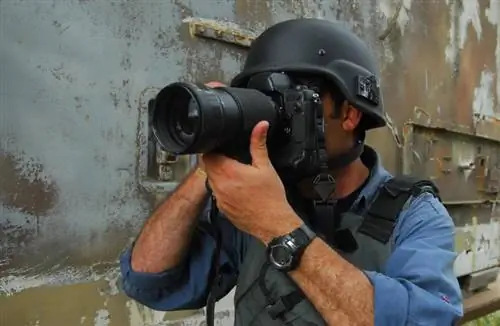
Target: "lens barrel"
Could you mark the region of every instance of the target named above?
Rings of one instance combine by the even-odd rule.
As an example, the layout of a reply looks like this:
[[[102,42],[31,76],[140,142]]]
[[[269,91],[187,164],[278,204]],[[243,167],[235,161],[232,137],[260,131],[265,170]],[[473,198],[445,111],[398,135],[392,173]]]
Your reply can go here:
[[[270,97],[254,89],[223,87],[211,88],[190,83],[176,82],[168,85],[159,92],[154,102],[152,121],[153,134],[161,146],[167,151],[178,154],[208,153],[216,149],[221,150],[225,147],[240,140],[247,141],[253,128],[259,121],[266,120],[272,125],[278,120],[278,108]]]

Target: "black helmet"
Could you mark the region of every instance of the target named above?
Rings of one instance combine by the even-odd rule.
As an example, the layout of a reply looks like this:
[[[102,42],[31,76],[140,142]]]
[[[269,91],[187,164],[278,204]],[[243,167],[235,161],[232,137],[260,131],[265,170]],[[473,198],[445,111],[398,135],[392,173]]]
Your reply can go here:
[[[276,72],[303,73],[314,75],[324,78],[328,82],[333,82],[341,91],[349,103],[364,113],[363,129],[382,127],[386,124],[383,111],[383,102],[379,84],[380,77],[377,64],[367,45],[353,33],[340,24],[320,19],[303,18],[289,20],[273,25],[255,39],[249,52],[242,72],[231,81],[231,87],[245,87],[250,77],[257,73],[269,71]]]

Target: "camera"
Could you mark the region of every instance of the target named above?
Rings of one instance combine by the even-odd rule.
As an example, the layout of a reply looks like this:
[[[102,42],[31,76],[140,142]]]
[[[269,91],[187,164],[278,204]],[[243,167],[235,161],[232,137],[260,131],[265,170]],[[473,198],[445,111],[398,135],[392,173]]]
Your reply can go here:
[[[305,85],[296,84],[286,73],[269,72],[257,74],[251,77],[244,88],[234,87],[219,87],[213,88],[186,82],[174,82],[161,89],[154,100],[152,118],[152,131],[158,143],[165,150],[179,155],[186,154],[217,152],[236,159],[244,163],[251,163],[251,157],[249,152],[250,136],[254,127],[259,121],[266,120],[270,125],[267,138],[268,151],[272,164],[282,179],[297,179],[317,174],[320,167],[323,131],[322,105],[318,91]]]

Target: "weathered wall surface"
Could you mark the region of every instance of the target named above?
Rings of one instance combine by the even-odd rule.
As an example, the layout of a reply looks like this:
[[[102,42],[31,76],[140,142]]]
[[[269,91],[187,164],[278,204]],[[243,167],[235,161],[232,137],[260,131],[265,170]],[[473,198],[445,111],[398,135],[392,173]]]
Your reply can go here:
[[[500,0],[448,0],[444,1],[378,0],[326,1],[266,0],[144,1],[52,0],[42,1],[0,0],[0,325],[16,326],[21,325],[133,325],[154,324],[165,318],[165,314],[146,309],[124,297],[117,286],[116,260],[120,252],[136,234],[149,212],[184,173],[188,164],[185,159],[171,167],[159,156],[159,166],[150,164],[155,155],[148,146],[146,103],[159,87],[179,79],[192,81],[229,80],[239,70],[246,50],[192,36],[188,24],[201,18],[222,21],[225,28],[237,27],[257,33],[273,23],[298,16],[318,17],[342,21],[365,39],[377,53],[384,77],[383,84],[390,128],[370,133],[369,140],[381,153],[384,162],[391,171],[415,173],[433,178],[439,185],[457,224],[457,276],[497,264],[500,248],[498,198],[500,165]],[[219,319],[229,325],[231,318],[228,301],[219,305],[222,310]]]

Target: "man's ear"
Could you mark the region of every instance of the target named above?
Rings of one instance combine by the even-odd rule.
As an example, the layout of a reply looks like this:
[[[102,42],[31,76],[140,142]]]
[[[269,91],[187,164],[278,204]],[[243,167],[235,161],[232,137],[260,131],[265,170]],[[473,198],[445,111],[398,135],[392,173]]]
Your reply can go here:
[[[341,110],[342,116],[341,114],[342,121],[341,126],[342,124],[342,128],[346,131],[353,131],[359,124],[361,120],[362,116],[362,112],[358,110],[347,102],[348,101],[345,101],[342,106]]]

